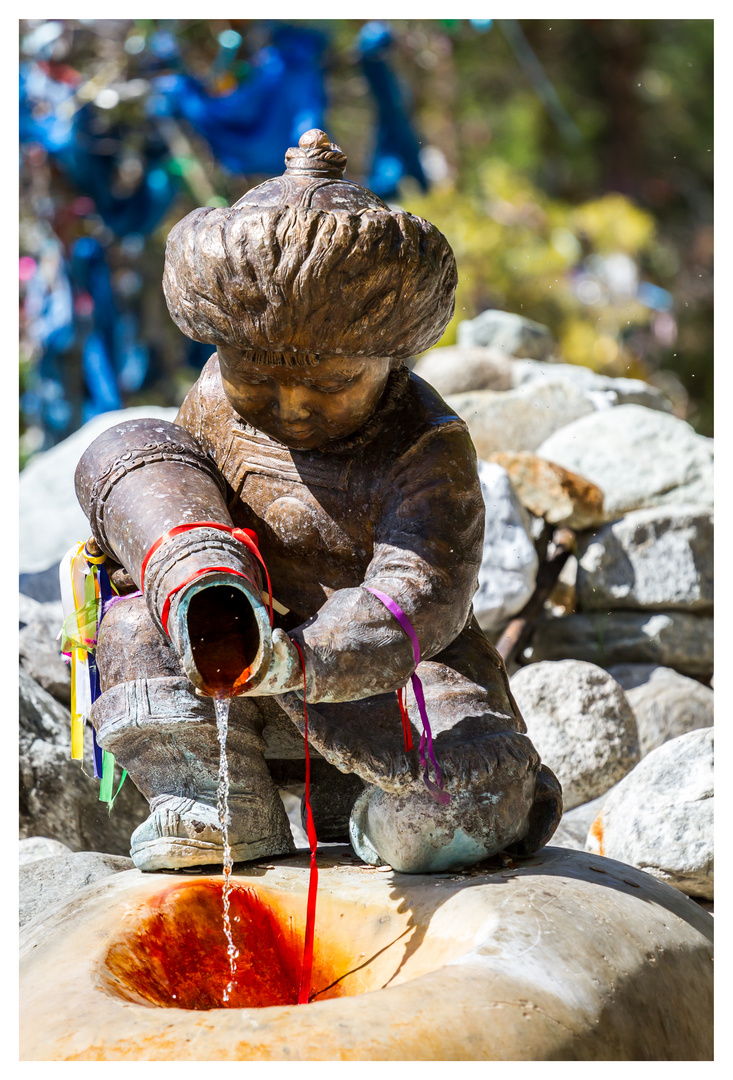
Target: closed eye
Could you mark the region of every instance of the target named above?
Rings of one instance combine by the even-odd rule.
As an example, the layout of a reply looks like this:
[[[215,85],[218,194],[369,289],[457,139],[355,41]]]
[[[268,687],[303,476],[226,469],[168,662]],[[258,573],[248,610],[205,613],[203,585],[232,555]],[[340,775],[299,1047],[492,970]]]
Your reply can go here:
[[[257,376],[255,375],[238,373],[238,377],[239,381],[248,385],[261,385],[271,381],[268,376]]]
[[[318,392],[329,394],[336,393],[344,389],[354,381],[349,379],[348,381],[340,382],[336,384],[324,384],[307,381],[306,384],[307,385]]]

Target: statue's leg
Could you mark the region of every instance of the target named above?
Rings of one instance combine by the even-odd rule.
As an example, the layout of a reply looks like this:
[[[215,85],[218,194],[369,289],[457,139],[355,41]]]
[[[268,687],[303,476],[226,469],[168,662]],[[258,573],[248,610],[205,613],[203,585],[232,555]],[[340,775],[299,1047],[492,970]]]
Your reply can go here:
[[[312,747],[310,753],[310,802],[318,843],[350,843],[349,829],[350,815],[356,800],[364,789],[366,783],[355,773],[344,773],[321,757]],[[305,779],[305,763],[302,739],[286,715],[278,707],[274,699],[258,698],[256,703],[262,712],[264,703],[279,710],[284,722],[298,739],[298,757],[285,760],[266,757],[270,772],[278,787],[302,793]],[[307,832],[306,811],[306,802],[304,794],[301,799],[301,827]],[[272,733],[271,723],[264,731],[265,739]]]
[[[308,705],[309,731],[326,759],[361,776],[368,783],[351,812],[350,835],[355,852],[368,863],[386,862],[397,870],[410,873],[436,872],[472,865],[502,850],[527,856],[549,841],[563,811],[559,784],[551,771],[542,765],[511,695],[503,662],[474,621],[444,652],[419,666],[434,743],[434,752],[451,799],[447,805],[438,804],[423,783],[417,748],[422,726],[412,691],[407,693],[414,751],[404,752],[399,711],[395,694],[351,702]],[[280,699],[297,724],[298,704]]]
[[[150,803],[150,816],[133,832],[130,857],[141,870],[176,869],[199,864],[222,864],[225,856],[217,808],[217,792],[220,750],[213,700],[198,696],[181,670],[177,655],[153,624],[142,597],[120,600],[111,607],[102,623],[97,653],[102,693],[93,706],[92,717],[99,744],[114,755]],[[253,701],[238,697],[231,701],[226,749],[229,775],[229,836],[234,862],[288,853],[294,849],[288,819],[264,758],[263,720]]]

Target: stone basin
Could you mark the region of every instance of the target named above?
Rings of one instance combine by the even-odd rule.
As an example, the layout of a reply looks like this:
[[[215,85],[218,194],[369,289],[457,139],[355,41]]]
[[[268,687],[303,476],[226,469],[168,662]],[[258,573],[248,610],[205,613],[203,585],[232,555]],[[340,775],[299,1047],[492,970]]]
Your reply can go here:
[[[297,1006],[308,879],[308,853],[240,865],[235,873],[231,909],[239,969],[227,1003],[223,996],[230,977],[221,918],[221,874],[122,872],[86,887],[70,901],[29,923],[21,934],[21,1060],[171,1061],[426,1060],[712,1060],[712,918],[684,894],[625,864],[583,852],[549,847],[530,859],[444,875],[407,875],[363,865],[346,848],[330,847],[319,852],[319,879],[311,1003]]]

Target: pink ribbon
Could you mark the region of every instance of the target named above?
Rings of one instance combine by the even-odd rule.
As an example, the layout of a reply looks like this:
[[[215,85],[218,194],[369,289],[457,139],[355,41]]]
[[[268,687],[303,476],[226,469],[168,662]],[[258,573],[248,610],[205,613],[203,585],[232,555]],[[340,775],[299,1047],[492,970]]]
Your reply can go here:
[[[443,790],[443,780],[441,771],[434,755],[432,733],[427,713],[421,681],[415,670],[411,677],[412,686],[423,726],[423,731],[419,746],[420,762],[423,769],[423,781],[435,800],[444,805],[450,801],[450,794]],[[373,588],[365,586],[367,590],[377,597],[397,620],[401,628],[411,640],[416,669],[420,662],[420,646],[415,630],[401,607],[389,596]],[[425,751],[433,765],[436,782],[430,781],[428,773],[428,765]]]

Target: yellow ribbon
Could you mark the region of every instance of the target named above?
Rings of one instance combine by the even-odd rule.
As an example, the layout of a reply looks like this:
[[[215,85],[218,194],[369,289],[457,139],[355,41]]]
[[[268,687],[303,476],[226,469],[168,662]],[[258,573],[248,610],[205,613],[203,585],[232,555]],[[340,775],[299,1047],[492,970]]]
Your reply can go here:
[[[84,598],[83,602],[79,594],[83,568],[78,561],[83,558],[84,543],[81,542],[70,562],[71,581],[75,610],[71,618],[76,624],[75,645],[71,653],[71,759],[83,760],[84,738],[84,719],[78,698],[77,685],[81,683],[82,673],[80,666],[86,663],[86,649],[80,644],[88,636],[88,616],[91,598],[87,596],[87,580],[83,580]]]

